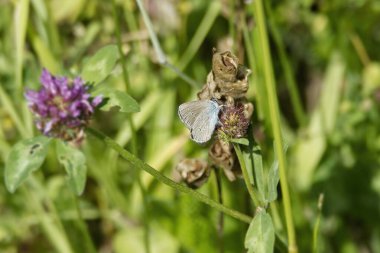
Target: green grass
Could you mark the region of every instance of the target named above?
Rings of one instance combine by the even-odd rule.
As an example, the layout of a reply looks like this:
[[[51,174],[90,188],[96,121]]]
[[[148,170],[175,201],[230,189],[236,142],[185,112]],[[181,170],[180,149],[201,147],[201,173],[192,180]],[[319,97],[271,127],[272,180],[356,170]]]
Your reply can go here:
[[[188,133],[176,115],[179,104],[195,99],[211,68],[212,48],[231,50],[240,58],[240,62],[252,69],[248,98],[255,106],[252,121],[255,139],[261,148],[263,174],[266,179],[274,159],[278,161],[279,176],[278,199],[267,206],[276,233],[275,252],[343,252],[377,252],[380,248],[379,234],[380,162],[378,156],[380,149],[380,76],[378,23],[380,4],[375,1],[267,1],[255,0],[248,4],[243,1],[168,1],[84,1],[68,0],[64,7],[59,0],[21,0],[0,2],[0,168],[5,168],[5,162],[13,145],[19,141],[38,134],[23,96],[25,88],[38,89],[40,72],[44,66],[54,74],[75,76],[82,71],[89,57],[105,45],[116,44],[120,57],[109,75],[100,85],[126,92],[138,101],[141,111],[131,114],[121,113],[116,110],[96,112],[82,149],[86,156],[88,168],[85,192],[79,197],[73,195],[67,182],[65,169],[58,163],[55,152],[51,148],[42,167],[12,194],[7,191],[4,183],[0,185],[0,252],[109,252],[123,253],[128,252],[244,252],[244,238],[256,207],[265,205],[258,198],[257,185],[252,185],[246,170],[243,177],[231,182],[221,173],[222,197],[217,194],[214,174],[200,189],[194,190],[175,180],[174,167],[184,158],[207,159],[208,146],[198,145],[190,140]],[[324,194],[323,209],[316,207],[319,194]],[[220,228],[220,214],[224,213],[224,226]]]

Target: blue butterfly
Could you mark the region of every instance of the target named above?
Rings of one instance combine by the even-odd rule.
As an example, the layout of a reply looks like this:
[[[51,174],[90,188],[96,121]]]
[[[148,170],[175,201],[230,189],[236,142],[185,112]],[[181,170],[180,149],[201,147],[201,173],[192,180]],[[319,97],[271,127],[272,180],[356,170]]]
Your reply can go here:
[[[198,100],[185,103],[180,105],[178,111],[179,117],[186,126],[190,131],[191,135],[191,139],[200,144],[204,143],[210,140],[217,124],[219,120],[218,116],[220,111],[220,107],[216,101],[212,100]]]

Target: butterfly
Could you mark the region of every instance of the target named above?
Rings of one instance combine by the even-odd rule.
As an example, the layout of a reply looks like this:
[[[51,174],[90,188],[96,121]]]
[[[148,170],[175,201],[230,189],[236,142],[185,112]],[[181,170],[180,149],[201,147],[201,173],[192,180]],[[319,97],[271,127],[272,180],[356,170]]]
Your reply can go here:
[[[218,124],[219,118],[220,106],[216,101],[212,100],[198,100],[181,104],[179,107],[178,112],[179,117],[186,126],[190,131],[191,135],[191,139],[200,144],[204,143],[210,140],[217,124]]]

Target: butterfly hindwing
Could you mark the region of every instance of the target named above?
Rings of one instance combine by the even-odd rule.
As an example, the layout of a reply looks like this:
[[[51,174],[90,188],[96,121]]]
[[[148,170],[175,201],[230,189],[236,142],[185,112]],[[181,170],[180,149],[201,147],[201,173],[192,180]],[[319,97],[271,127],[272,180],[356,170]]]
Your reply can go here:
[[[215,129],[216,125],[218,121],[219,107],[217,103],[213,101],[209,101],[209,103],[207,107],[198,115],[192,126],[191,131],[191,137],[195,142],[200,143],[204,143],[210,140]]]

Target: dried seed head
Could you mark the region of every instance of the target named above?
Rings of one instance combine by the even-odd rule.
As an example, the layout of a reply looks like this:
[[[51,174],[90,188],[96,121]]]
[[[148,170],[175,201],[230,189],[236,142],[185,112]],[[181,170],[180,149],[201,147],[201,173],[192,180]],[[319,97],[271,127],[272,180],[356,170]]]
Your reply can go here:
[[[241,65],[239,64],[237,71],[236,78],[237,80],[242,81],[247,81],[247,77],[253,72],[250,69],[243,65]]]
[[[222,81],[233,82],[236,80],[237,71],[239,63],[238,58],[229,51],[226,51],[221,53],[214,50],[213,53],[212,66],[212,70],[214,74],[214,77],[216,81],[220,80]]]
[[[213,53],[212,70],[207,77],[207,82],[202,89],[198,94],[198,99],[206,99],[227,100],[229,104],[234,104],[236,99],[241,99],[245,97],[249,87],[248,82],[248,76],[252,71],[239,63],[238,58],[229,51],[222,52],[218,52],[214,48]]]
[[[241,176],[241,171],[238,163],[236,159],[236,155],[231,144],[224,142],[220,140],[216,140],[209,150],[209,155],[210,159],[214,165],[222,169],[229,180],[232,181],[236,180],[237,177]]]
[[[207,180],[210,174],[210,167],[208,166],[207,162],[197,159],[183,159],[176,167],[176,169],[179,173],[182,179],[189,187],[194,188],[200,188]]]

